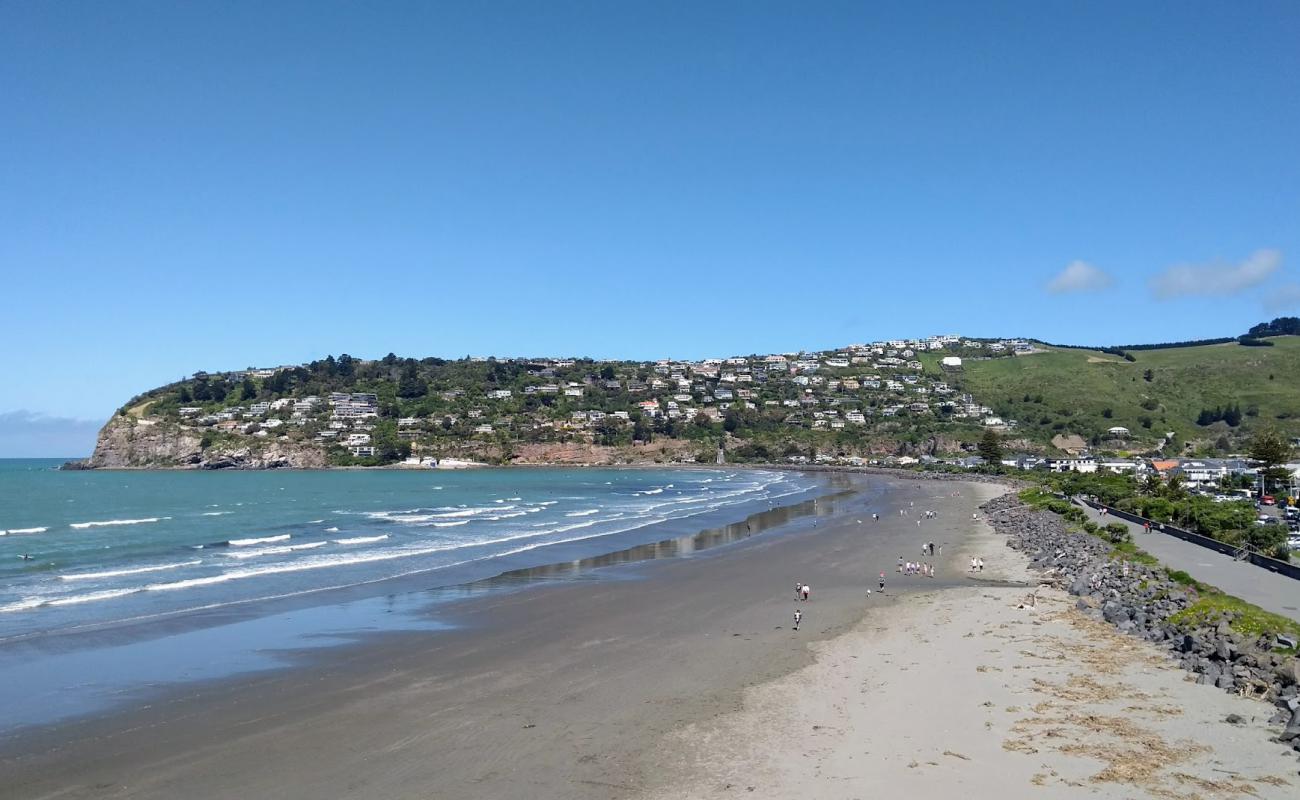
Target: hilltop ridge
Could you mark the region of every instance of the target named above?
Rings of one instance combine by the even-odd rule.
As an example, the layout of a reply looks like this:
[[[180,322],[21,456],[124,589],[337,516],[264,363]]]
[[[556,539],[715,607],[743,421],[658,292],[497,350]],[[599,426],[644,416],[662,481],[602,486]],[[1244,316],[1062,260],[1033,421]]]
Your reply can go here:
[[[659,463],[713,461],[720,444],[732,461],[799,462],[826,455],[848,458],[969,455],[986,430],[996,430],[1012,448],[1049,453],[1064,442],[1106,452],[1201,451],[1231,450],[1254,428],[1271,425],[1295,435],[1300,419],[1300,341],[1291,336],[1129,350],[1064,348],[1026,339],[979,339],[948,335],[860,344],[827,350],[698,360],[604,361],[575,358],[403,358],[393,354],[372,361],[333,355],[302,365],[198,374],[139,395],[119,410],[101,432],[87,467],[267,468],[420,464],[450,458],[492,463]],[[1278,319],[1260,333],[1286,326]]]

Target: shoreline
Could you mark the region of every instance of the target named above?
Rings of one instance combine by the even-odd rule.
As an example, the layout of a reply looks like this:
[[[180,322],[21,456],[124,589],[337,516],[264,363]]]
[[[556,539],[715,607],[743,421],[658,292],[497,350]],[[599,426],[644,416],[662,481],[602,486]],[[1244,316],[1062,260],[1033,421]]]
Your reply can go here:
[[[8,655],[10,675],[26,675],[22,693],[6,698],[10,720],[0,721],[0,744],[34,725],[63,724],[120,712],[97,699],[73,700],[56,682],[77,687],[75,665],[101,652],[115,663],[132,659],[131,650],[157,653],[169,641],[186,653],[171,670],[175,677],[149,669],[150,680],[130,678],[128,670],[115,669],[116,678],[96,675],[100,695],[107,689],[145,699],[133,687],[147,682],[165,687],[150,695],[174,693],[201,682],[236,681],[249,673],[292,670],[319,658],[322,637],[341,639],[328,649],[362,646],[363,639],[445,629],[444,617],[467,599],[486,599],[489,594],[522,591],[557,581],[622,580],[627,572],[651,568],[653,561],[693,556],[716,548],[744,544],[745,539],[807,526],[822,505],[854,491],[845,481],[822,479],[772,505],[757,501],[572,542],[561,542],[516,555],[486,559],[448,571],[442,568],[344,586],[325,586],[289,595],[231,601],[216,607],[184,608],[147,616],[88,622],[70,627],[16,634],[0,640],[0,668]],[[41,698],[57,696],[61,717],[40,717]],[[199,678],[182,677],[195,671],[184,664],[203,663]],[[282,654],[268,659],[258,655],[265,649]],[[33,672],[34,659],[45,666]]]
[[[863,577],[886,568],[917,539],[913,522],[869,525],[870,492],[838,500],[809,527],[631,570],[616,580],[572,581],[475,598],[447,606],[451,630],[384,637],[333,653],[302,669],[248,677],[227,685],[192,687],[182,696],[106,720],[55,726],[0,746],[0,779],[26,796],[42,796],[97,785],[127,797],[226,797],[275,779],[296,787],[285,797],[341,797],[341,785],[376,799],[427,796],[431,787],[456,787],[457,793],[486,797],[627,797],[649,781],[622,771],[650,740],[687,719],[732,707],[744,686],[783,675],[809,661],[804,642],[845,630],[863,615]],[[862,481],[884,492],[875,507],[900,506],[909,500],[940,504],[921,481]],[[789,582],[809,578],[816,594],[798,639],[789,630]],[[959,571],[947,570],[933,584],[950,586],[965,580]],[[926,532],[945,530],[962,515],[955,509]],[[218,765],[240,763],[237,777]]]

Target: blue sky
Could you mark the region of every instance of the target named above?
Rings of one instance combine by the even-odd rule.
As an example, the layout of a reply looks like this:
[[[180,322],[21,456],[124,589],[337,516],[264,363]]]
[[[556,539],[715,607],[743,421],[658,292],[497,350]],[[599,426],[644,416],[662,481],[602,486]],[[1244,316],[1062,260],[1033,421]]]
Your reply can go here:
[[[197,370],[300,362],[327,355],[579,354],[600,357],[692,357],[824,347],[877,338],[952,332],[1103,344],[1232,335],[1263,319],[1300,312],[1300,11],[1296,3],[777,3],[748,1],[697,3],[266,3],[6,3],[0,6],[0,321],[8,379],[0,383],[0,455],[64,454],[68,439],[43,432],[59,424],[81,436],[133,393]]]

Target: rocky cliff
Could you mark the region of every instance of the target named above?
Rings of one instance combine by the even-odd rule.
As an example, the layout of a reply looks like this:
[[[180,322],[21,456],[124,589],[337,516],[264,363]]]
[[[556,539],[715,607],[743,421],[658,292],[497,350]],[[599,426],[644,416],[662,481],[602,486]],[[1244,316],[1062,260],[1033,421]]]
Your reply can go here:
[[[223,469],[320,468],[327,466],[326,455],[322,449],[313,445],[272,439],[260,440],[242,436],[237,442],[218,441],[205,448],[202,432],[190,427],[169,422],[121,415],[112,418],[100,431],[94,452],[83,465],[90,468],[168,468]]]

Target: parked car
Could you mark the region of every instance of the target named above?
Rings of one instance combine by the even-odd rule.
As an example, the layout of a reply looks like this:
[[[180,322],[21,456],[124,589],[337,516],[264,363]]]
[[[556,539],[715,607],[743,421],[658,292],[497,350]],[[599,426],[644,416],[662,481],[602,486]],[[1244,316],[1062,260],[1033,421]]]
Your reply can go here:
[[[1260,500],[1261,504],[1271,506],[1276,504],[1275,498],[1271,495],[1263,495]]]

